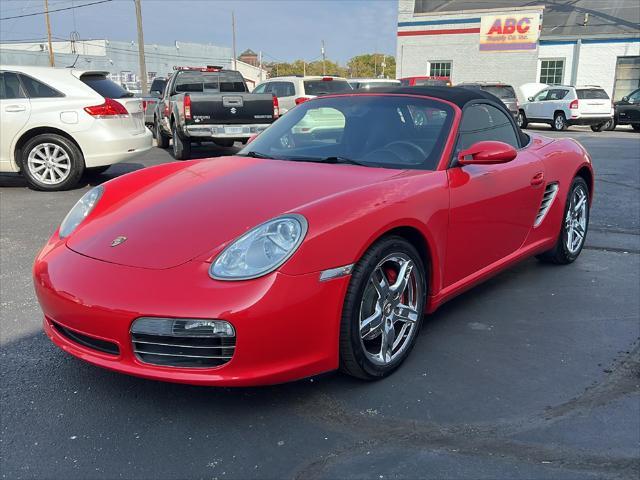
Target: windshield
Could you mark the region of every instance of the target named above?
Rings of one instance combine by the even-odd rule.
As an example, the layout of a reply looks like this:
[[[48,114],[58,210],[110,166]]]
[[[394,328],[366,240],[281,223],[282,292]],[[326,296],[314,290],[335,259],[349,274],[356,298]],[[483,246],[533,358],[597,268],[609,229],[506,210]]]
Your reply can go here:
[[[339,80],[329,77],[325,80],[321,79],[317,80],[305,80],[304,82],[305,94],[318,96],[333,93],[339,93],[352,90],[352,88],[346,80]]]
[[[499,86],[482,86],[481,89],[501,99],[516,99],[516,94],[513,88],[507,85],[503,86]]]
[[[242,76],[239,72],[231,71],[208,72],[194,71],[185,71],[179,73],[176,79],[174,88],[176,92],[203,92],[207,93],[228,92],[246,92],[247,90]]]
[[[602,89],[581,89],[576,91],[578,99],[609,99],[608,93]]]
[[[429,99],[388,95],[390,96],[343,96],[322,98],[303,103],[291,110],[244,148],[239,154],[296,161],[331,161],[335,163],[356,163],[374,167],[434,170],[439,162],[454,116],[453,108],[444,103]]]

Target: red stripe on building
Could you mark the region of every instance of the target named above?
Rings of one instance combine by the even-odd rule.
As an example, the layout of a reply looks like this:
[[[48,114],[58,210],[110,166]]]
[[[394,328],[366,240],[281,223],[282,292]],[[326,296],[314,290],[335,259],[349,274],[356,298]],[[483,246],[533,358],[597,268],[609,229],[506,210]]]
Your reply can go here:
[[[457,34],[480,33],[480,28],[462,28],[458,29],[444,29],[422,30],[404,31],[400,31],[396,34],[399,36],[413,36],[432,35]]]

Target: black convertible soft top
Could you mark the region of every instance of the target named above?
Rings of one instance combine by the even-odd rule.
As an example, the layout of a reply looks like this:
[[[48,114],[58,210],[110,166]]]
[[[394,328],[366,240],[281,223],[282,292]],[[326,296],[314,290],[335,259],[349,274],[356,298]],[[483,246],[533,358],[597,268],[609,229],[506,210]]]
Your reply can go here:
[[[499,98],[481,89],[472,89],[457,87],[449,87],[426,86],[422,87],[395,87],[377,88],[374,90],[355,91],[354,94],[401,94],[422,96],[440,99],[453,103],[462,109],[469,103],[475,103],[479,101],[483,103],[489,103],[502,110],[511,120],[514,127],[520,139],[521,146],[525,146],[529,141],[529,136],[523,132],[517,125],[510,112]]]
[[[353,93],[366,93],[370,94],[379,93],[402,94],[424,96],[437,98],[451,102],[462,108],[468,103],[477,100],[487,100],[500,106],[503,107],[502,101],[497,97],[489,93],[479,89],[471,89],[458,87],[419,86],[415,87],[395,87],[375,88],[375,90],[363,91],[356,91]]]

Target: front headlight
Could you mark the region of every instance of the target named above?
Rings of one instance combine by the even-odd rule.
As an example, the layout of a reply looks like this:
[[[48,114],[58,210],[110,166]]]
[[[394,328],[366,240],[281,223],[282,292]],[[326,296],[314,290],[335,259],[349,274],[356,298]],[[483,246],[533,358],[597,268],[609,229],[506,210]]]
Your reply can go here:
[[[99,200],[103,192],[104,188],[101,186],[96,186],[85,194],[74,206],[65,217],[60,226],[59,233],[60,238],[65,238],[69,236],[88,215],[93,209]]]
[[[303,216],[296,214],[288,214],[268,221],[254,228],[230,244],[212,263],[209,271],[212,278],[220,280],[243,280],[257,278],[273,271],[283,264],[297,249],[302,242],[307,231],[308,225],[306,220]]]

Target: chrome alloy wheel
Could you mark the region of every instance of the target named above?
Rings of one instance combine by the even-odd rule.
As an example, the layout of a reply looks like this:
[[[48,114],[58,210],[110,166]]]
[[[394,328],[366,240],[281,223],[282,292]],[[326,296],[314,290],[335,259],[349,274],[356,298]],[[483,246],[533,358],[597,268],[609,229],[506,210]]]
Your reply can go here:
[[[564,127],[564,117],[561,116],[563,115],[557,115],[554,121],[555,125],[555,128],[558,130],[562,130]]]
[[[364,291],[360,309],[359,320],[360,338],[366,357],[376,365],[388,365],[401,355],[411,343],[417,329],[420,307],[418,303],[423,296],[424,283],[419,270],[409,256],[403,253],[395,253],[389,255],[379,262],[371,274]]]
[[[43,184],[50,185],[55,185],[64,181],[69,175],[71,171],[71,161],[66,151],[59,145],[52,143],[42,143],[35,146],[29,153],[27,163],[29,171],[35,179]]]
[[[565,219],[566,243],[567,250],[573,255],[579,251],[584,241],[587,227],[588,215],[588,196],[583,187],[579,185],[573,190],[569,205]]]

